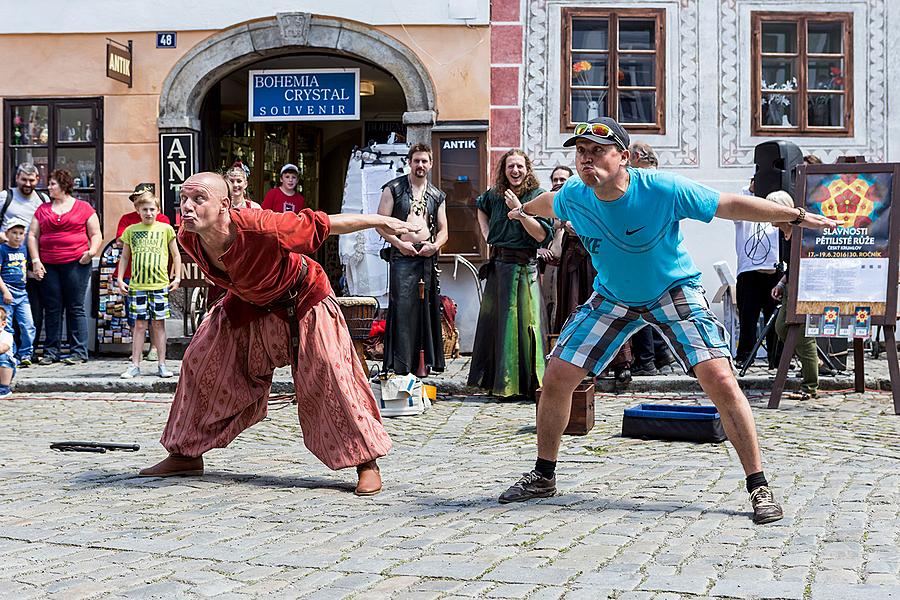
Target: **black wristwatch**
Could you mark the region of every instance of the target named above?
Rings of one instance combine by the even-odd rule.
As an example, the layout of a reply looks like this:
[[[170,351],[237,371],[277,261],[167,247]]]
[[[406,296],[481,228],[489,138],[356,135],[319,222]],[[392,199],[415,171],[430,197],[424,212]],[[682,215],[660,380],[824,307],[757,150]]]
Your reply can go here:
[[[793,220],[788,223],[794,225],[798,225],[805,219],[806,213],[805,209],[802,207],[797,207],[800,212],[797,217]]]

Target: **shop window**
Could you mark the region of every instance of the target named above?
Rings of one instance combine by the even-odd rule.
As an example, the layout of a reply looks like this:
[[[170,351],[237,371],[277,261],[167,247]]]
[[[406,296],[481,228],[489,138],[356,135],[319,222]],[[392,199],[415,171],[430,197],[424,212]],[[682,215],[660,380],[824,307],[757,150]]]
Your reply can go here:
[[[660,134],[665,133],[665,9],[605,9],[563,8],[562,13],[563,33],[562,37],[561,132],[571,131],[576,123],[604,116],[612,116],[630,131]]]
[[[30,162],[36,166],[40,175],[38,189],[46,193],[49,175],[54,169],[61,168],[71,172],[75,180],[75,189],[73,195],[90,203],[102,218],[102,99],[98,98],[72,99],[6,100],[4,104],[4,131],[5,175],[4,188],[14,186],[16,167],[23,162]]]
[[[489,187],[486,177],[486,134],[482,132],[441,132],[433,134],[432,143],[434,158],[434,167],[432,173],[432,183],[446,194],[447,214],[449,239],[441,251],[443,255],[458,254],[474,261],[487,260],[487,247],[481,235],[474,200]]]
[[[754,12],[751,17],[752,27],[752,134],[757,135],[783,134],[826,136],[853,136],[852,77],[852,15],[848,13],[786,13]]]

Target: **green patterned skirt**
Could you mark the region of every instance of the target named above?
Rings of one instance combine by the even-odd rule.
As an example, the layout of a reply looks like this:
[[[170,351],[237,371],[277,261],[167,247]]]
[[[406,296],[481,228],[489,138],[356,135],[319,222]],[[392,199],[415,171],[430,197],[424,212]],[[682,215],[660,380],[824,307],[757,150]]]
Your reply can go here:
[[[475,337],[468,381],[468,385],[480,387],[497,396],[534,396],[534,392],[541,384],[545,366],[545,354],[541,299],[535,263],[518,264],[494,260],[491,265],[485,286]]]

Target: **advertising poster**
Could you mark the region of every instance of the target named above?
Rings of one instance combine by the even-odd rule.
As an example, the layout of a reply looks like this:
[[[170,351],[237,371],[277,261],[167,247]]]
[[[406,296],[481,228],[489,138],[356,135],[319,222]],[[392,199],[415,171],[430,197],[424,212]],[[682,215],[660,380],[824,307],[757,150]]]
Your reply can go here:
[[[806,209],[837,220],[838,226],[821,230],[804,229],[802,235],[797,301],[802,302],[861,302],[882,303],[886,302],[888,273],[892,172],[875,173],[808,174],[806,181]]]

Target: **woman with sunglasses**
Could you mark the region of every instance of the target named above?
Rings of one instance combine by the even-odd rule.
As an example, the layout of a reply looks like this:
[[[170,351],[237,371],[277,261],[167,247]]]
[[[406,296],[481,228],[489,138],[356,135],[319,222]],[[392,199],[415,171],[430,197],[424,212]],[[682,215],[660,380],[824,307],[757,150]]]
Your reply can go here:
[[[477,215],[482,235],[491,248],[490,259],[479,271],[479,276],[486,281],[474,342],[468,384],[488,390],[491,394],[502,397],[534,397],[534,392],[541,384],[545,363],[543,310],[537,275],[536,250],[548,245],[553,237],[550,219],[535,217],[512,220],[508,219],[507,193],[526,202],[546,192],[539,185],[529,158],[522,150],[511,149],[502,156],[497,166],[495,185],[476,199]]]
[[[740,195],[719,192],[672,173],[628,167],[630,136],[613,118],[605,117],[575,126],[575,134],[564,143],[565,148],[575,146],[578,178],[572,177],[557,194],[545,194],[510,211],[509,219],[555,217],[572,222],[598,270],[593,296],[567,320],[547,365],[537,417],[538,456],[534,469],[500,495],[500,503],[519,502],[556,494],[555,468],[562,434],[568,422],[574,389],[586,375],[602,371],[622,345],[639,329],[650,324],[666,338],[684,369],[694,375],[719,411],[727,437],[737,452],[744,471],[755,524],[770,523],[784,517],[764,474],[753,413],[734,375],[724,329],[710,309],[700,282],[701,274],[686,250],[679,222],[685,218],[709,222],[715,217],[733,220],[782,223],[819,229],[836,225],[832,219],[797,208],[756,201]]]

